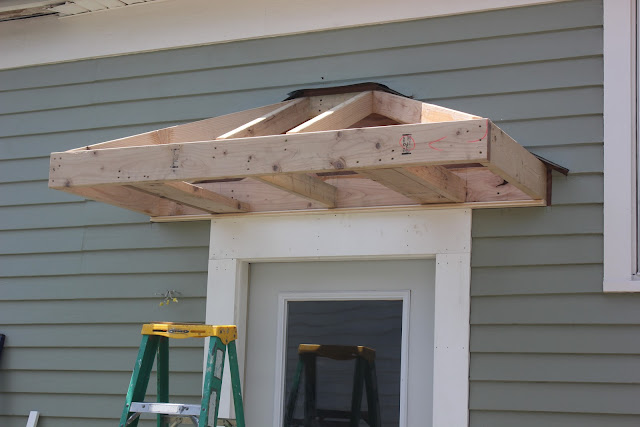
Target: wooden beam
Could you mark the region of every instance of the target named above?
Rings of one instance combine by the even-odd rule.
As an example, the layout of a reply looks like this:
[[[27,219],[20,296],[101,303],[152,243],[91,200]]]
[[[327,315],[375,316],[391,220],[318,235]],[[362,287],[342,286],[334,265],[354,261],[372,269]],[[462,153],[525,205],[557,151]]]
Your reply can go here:
[[[435,105],[426,103],[422,103],[421,123],[456,121],[480,119],[482,117]]]
[[[412,167],[397,169],[397,171],[408,178],[413,180],[435,192],[452,202],[464,202],[466,199],[466,184],[463,179],[441,166],[419,166],[417,167]]]
[[[350,98],[344,102],[288,131],[288,134],[307,132],[331,130],[347,128],[351,125],[370,115],[373,111],[373,92],[364,92]]]
[[[328,95],[316,96],[309,96],[311,117],[316,116],[323,113],[352,98],[360,92],[352,92],[350,93],[345,93]]]
[[[160,197],[148,194],[128,186],[106,185],[108,186],[66,188],[61,188],[61,190],[89,199],[109,204],[151,216],[196,215],[206,212],[200,209],[195,209],[191,207],[182,205]]]
[[[382,126],[386,126],[402,124],[392,119],[378,114],[374,113],[348,127],[351,128],[360,128]]]
[[[545,200],[547,196],[547,171],[544,163],[516,142],[497,126],[489,121],[489,155],[488,162],[482,162],[494,173],[502,178],[534,199]]]
[[[316,201],[308,201],[270,185],[253,179],[246,179],[241,181],[204,183],[200,185],[217,193],[236,198],[249,204],[252,212],[302,210],[309,209],[316,210],[328,207]],[[409,205],[418,203],[376,182],[361,177],[357,175],[351,175],[347,178],[335,177],[322,178],[326,183],[336,188],[337,192],[336,208],[378,206]]]
[[[246,212],[250,210],[248,205],[238,201],[210,191],[198,186],[183,182],[170,182],[166,183],[144,183],[135,185],[134,187],[148,193],[166,198],[185,205],[211,213],[229,213]]]
[[[502,177],[495,175],[492,171],[485,167],[454,169],[450,171],[455,174],[465,181],[467,186],[467,202],[483,202],[506,201],[513,201],[532,200],[529,196],[511,184],[505,181]]]
[[[300,124],[309,118],[309,98],[300,98],[270,113],[229,132],[216,139],[223,139],[280,134]],[[335,207],[336,197],[336,188],[317,178],[304,174],[283,174],[255,177],[254,179],[303,198],[310,201],[317,202],[326,207]]]
[[[157,130],[101,143],[69,150],[71,152],[78,151],[151,145],[160,145],[172,143],[212,140],[227,132],[237,128],[242,125],[282,107],[289,105],[293,101],[281,102],[283,103],[274,104],[221,116]]]
[[[373,170],[358,171],[361,175],[379,183],[388,188],[401,194],[422,204],[429,203],[442,203],[450,201],[438,192],[433,190],[430,185],[425,185],[420,179],[415,179],[400,169],[371,169]]]
[[[336,206],[337,194],[337,189],[333,186],[324,182],[316,177],[303,174],[278,174],[280,175],[262,176],[254,178],[259,181],[296,195],[313,202],[317,202],[327,207],[332,208]]]
[[[422,102],[404,97],[399,96],[384,92],[374,91],[373,110],[374,112],[383,116],[388,117],[400,123],[421,123]]]
[[[395,95],[389,93],[376,91],[374,94],[373,108],[375,113],[388,117],[402,123],[430,123],[480,119],[480,117],[455,110],[422,102],[404,97]]]
[[[281,107],[276,109],[222,135],[217,138],[219,140],[225,139],[280,134],[285,132],[305,121],[310,117],[308,98],[300,98],[291,101]]]
[[[310,173],[377,168],[395,168],[413,166],[477,163],[487,162],[487,120],[470,120],[466,121],[351,129],[324,132],[278,135],[235,139],[233,144],[223,141],[209,141],[100,150],[55,153],[51,154],[50,187],[59,188],[106,184],[133,185],[146,182],[173,181],[198,181],[223,178],[252,177],[277,173]],[[410,137],[412,143],[408,155],[402,155],[403,141]]]
[[[241,181],[204,183],[198,185],[217,193],[248,203],[251,207],[251,212],[299,210],[312,209],[321,209],[327,207],[317,202],[308,201],[253,179],[246,179]],[[321,177],[325,182],[337,188],[336,209],[361,207],[382,206],[416,205],[418,202],[384,186],[379,183],[359,175],[347,175],[332,177]],[[508,206],[508,202],[514,202],[514,206],[521,206],[521,202],[531,201],[531,198],[483,166],[454,169],[448,171],[465,181],[467,188],[467,202],[479,202],[483,203],[506,202],[499,206]]]

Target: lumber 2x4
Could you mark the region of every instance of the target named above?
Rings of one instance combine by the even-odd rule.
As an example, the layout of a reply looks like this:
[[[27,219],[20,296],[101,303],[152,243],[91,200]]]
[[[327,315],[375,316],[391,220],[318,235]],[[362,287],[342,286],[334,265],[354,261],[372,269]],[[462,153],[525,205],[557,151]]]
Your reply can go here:
[[[196,209],[189,206],[185,206],[170,200],[154,195],[145,193],[133,187],[124,185],[102,185],[93,187],[65,187],[59,188],[60,190],[89,199],[109,204],[144,214],[152,217],[163,216],[198,215],[209,212],[200,209]]]
[[[258,181],[262,182],[271,186],[301,197],[312,202],[317,202],[329,208],[335,208],[337,199],[337,188],[321,180],[316,177],[304,174],[278,174],[280,175],[262,176],[254,178]]]
[[[218,140],[276,134],[280,134],[308,123],[311,114],[309,98],[300,98],[267,114],[237,128],[217,138]],[[303,174],[281,174],[279,175],[269,175],[254,177],[253,179],[313,202],[318,202],[327,207],[332,208],[336,205],[337,189],[314,176]]]
[[[287,173],[313,173],[382,168],[394,168],[487,162],[487,120],[468,120],[455,122],[417,124],[280,135],[234,139],[232,143],[228,141],[204,141],[185,144],[158,145],[101,150],[53,153],[51,165],[49,186],[53,188],[88,186],[107,184],[124,185],[135,185],[146,182],[177,181],[193,182],[226,178],[242,178]],[[406,134],[416,143],[409,155],[403,155],[402,141]]]
[[[119,148],[136,146],[157,145],[198,141],[212,140],[247,123],[293,103],[292,100],[280,103],[269,105],[189,123],[174,126],[127,137],[70,150],[70,152],[111,148]]]
[[[168,182],[166,183],[143,183],[135,185],[134,187],[145,192],[172,200],[181,204],[193,207],[211,213],[231,213],[246,212],[250,210],[248,205],[238,201],[205,189],[201,187],[184,182]]]
[[[361,93],[350,98],[330,109],[303,123],[287,132],[289,134],[339,129],[346,128],[368,116],[373,113],[373,92],[370,91]]]
[[[372,114],[373,92],[364,92],[349,98],[330,109],[300,124],[286,133],[290,134],[345,128]],[[318,202],[329,208],[335,207],[337,199],[337,188],[315,177],[304,174],[284,174],[260,177],[256,178],[262,182],[283,190],[300,196],[312,202]]]
[[[388,117],[401,123],[423,123],[444,122],[470,120],[481,119],[481,117],[455,110],[439,106],[384,92],[374,91],[373,108],[373,112]]]
[[[309,119],[309,98],[301,98],[293,100],[278,108],[244,124],[216,138],[218,140],[275,134],[283,133]]]
[[[497,126],[489,121],[489,151],[488,162],[483,162],[490,170],[532,198],[545,200],[547,196],[547,170],[545,165],[537,158],[514,140]]]
[[[463,179],[441,166],[419,166],[406,168],[386,169],[376,169],[361,171],[360,174],[381,184],[420,203],[464,202],[466,195],[466,184]]]

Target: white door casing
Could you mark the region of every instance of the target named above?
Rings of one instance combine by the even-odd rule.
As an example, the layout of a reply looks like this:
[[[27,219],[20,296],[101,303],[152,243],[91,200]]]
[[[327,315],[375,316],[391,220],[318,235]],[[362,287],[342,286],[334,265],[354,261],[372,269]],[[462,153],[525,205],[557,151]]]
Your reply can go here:
[[[227,216],[212,220],[206,312],[207,324],[237,324],[239,331],[238,349],[241,377],[244,373],[248,284],[248,267],[251,262],[285,262],[324,260],[344,260],[423,259],[436,258],[435,288],[433,376],[433,427],[468,426],[469,320],[471,227],[471,210],[424,210],[418,209],[406,211],[376,211],[341,213],[330,212],[297,214]],[[224,378],[219,417],[233,418],[228,371]]]

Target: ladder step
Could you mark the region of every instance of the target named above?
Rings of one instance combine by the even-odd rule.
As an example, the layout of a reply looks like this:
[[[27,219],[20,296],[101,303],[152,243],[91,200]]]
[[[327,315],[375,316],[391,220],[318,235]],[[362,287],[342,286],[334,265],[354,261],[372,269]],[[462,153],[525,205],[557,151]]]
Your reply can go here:
[[[200,405],[192,404],[168,403],[144,402],[132,402],[130,408],[130,412],[139,413],[146,413],[181,416],[199,416],[201,408]]]

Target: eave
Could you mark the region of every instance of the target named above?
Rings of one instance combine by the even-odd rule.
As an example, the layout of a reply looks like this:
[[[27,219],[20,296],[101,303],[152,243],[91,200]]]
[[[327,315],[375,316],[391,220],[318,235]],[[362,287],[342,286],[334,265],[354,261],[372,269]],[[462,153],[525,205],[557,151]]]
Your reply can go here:
[[[520,145],[488,119],[414,100],[394,93],[382,85],[369,84],[294,93],[294,98],[281,103],[154,131],[59,153],[52,153],[49,187],[146,214],[158,221],[204,219],[223,214],[280,213],[290,211],[332,211],[337,209],[466,208],[545,206],[550,202],[550,168]]]

